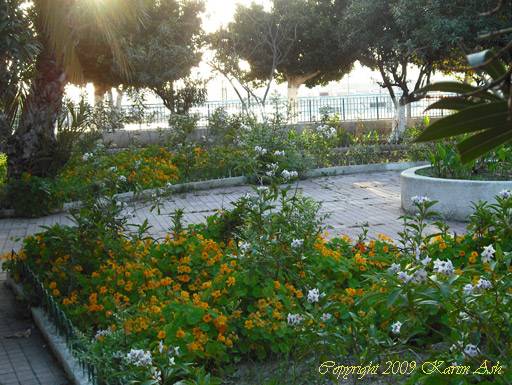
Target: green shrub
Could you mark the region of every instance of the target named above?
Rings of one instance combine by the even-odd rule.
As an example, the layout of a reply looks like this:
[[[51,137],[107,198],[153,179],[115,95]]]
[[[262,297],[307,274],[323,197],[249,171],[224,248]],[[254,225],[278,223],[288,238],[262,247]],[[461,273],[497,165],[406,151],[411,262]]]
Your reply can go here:
[[[7,207],[14,209],[17,216],[30,217],[35,217],[47,215],[62,205],[61,199],[59,197],[59,193],[55,188],[55,184],[53,180],[24,174],[22,178],[18,180],[10,180],[6,187],[6,192]]]
[[[0,186],[4,184],[6,184],[5,183],[7,179],[7,157],[5,154],[1,153],[0,154]]]

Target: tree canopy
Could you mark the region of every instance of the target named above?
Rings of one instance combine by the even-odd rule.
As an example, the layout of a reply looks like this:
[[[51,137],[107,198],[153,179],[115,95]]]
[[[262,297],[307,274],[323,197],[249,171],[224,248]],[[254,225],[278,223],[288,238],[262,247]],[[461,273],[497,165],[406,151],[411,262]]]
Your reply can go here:
[[[191,68],[198,65],[202,56],[200,49],[203,43],[200,14],[204,8],[202,1],[190,0],[143,0],[145,17],[143,23],[126,23],[121,27],[120,44],[130,71],[126,76],[120,70],[104,37],[85,31],[79,43],[77,51],[83,66],[85,80],[94,83],[100,94],[110,88],[121,85],[138,88],[148,88],[161,97],[165,105],[172,110],[175,110],[176,99],[184,99],[179,97],[186,89],[189,95],[193,88],[189,80],[182,89],[176,89],[175,82],[190,75]]]
[[[289,96],[296,97],[297,88],[304,83],[310,87],[339,79],[350,70],[357,56],[356,41],[348,41],[344,36],[346,32],[341,19],[346,6],[346,1],[313,0],[273,0],[271,10],[266,10],[260,5],[238,6],[233,21],[224,29],[217,32],[214,36],[212,45],[217,51],[216,59],[225,69],[233,72],[240,71],[238,64],[241,60],[249,63],[250,69],[242,73],[245,80],[259,81],[271,78],[281,82],[287,80],[289,88]]]

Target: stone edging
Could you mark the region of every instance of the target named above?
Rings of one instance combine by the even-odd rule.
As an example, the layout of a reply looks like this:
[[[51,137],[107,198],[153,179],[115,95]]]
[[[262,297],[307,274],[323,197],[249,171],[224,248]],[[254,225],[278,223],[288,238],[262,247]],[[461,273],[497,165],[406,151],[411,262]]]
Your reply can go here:
[[[81,368],[79,364],[68,347],[64,338],[56,332],[56,327],[43,309],[39,307],[31,307],[32,316],[36,325],[49,345],[57,360],[64,370],[70,381],[75,385],[93,385]],[[18,297],[26,298],[25,294],[21,285],[17,284],[8,274],[6,283]]]
[[[131,202],[168,192],[179,193],[225,187],[231,187],[244,185],[249,182],[249,178],[245,176],[237,176],[210,180],[191,182],[173,185],[168,188],[161,188],[144,190],[138,193],[130,192],[115,194],[115,198],[123,202]],[[427,164],[427,162],[393,162],[389,163],[380,163],[360,165],[337,166],[310,170],[304,174],[305,178],[313,178],[361,173],[393,171],[402,171],[409,168]],[[63,208],[55,211],[52,214],[69,211],[71,209],[80,207],[81,201],[64,203]],[[14,210],[10,209],[0,210],[0,218],[14,217]]]
[[[401,192],[401,205],[404,210],[409,213],[415,213],[416,209],[411,200],[415,196],[426,196],[433,200],[438,201],[434,209],[446,219],[462,221],[468,221],[469,216],[474,212],[472,204],[482,200],[491,203],[495,203],[495,197],[501,190],[512,190],[512,181],[500,181],[472,180],[437,178],[417,174],[416,171],[426,168],[431,166],[427,165],[426,166],[410,168],[402,172],[400,176]]]

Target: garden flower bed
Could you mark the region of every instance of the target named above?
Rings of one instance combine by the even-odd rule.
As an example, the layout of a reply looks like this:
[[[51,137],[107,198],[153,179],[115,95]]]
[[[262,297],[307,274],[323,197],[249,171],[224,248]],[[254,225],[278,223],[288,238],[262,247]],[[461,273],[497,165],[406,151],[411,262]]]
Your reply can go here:
[[[163,240],[154,240],[143,231],[127,233],[122,221],[103,207],[84,208],[76,218],[77,227],[56,226],[25,240],[23,248],[15,260],[7,262],[11,274],[23,282],[19,262],[28,265],[39,277],[60,307],[82,334],[84,349],[81,353],[95,368],[100,384],[124,384],[131,383],[174,384],[181,380],[196,384],[230,383],[252,383],[234,379],[233,367],[249,360],[308,359],[309,366],[300,383],[331,383],[338,376],[333,370],[317,371],[322,362],[352,359],[384,363],[391,358],[418,362],[406,380],[416,384],[419,380],[444,381],[447,376],[419,371],[420,360],[440,359],[448,364],[480,366],[484,359],[507,367],[511,362],[510,311],[512,234],[505,224],[512,211],[512,198],[503,196],[497,198],[497,204],[473,215],[470,233],[453,237],[440,222],[440,233],[430,236],[424,235],[426,220],[434,215],[432,202],[426,198],[415,200],[420,215],[404,218],[404,231],[397,243],[382,235],[378,240],[367,240],[364,235],[354,241],[346,237],[325,238],[318,213],[318,205],[308,199],[272,188],[258,188],[254,195],[240,199],[233,211],[219,213],[207,219],[206,224],[183,228],[177,214],[172,232]],[[473,373],[464,377],[449,377],[458,383],[508,383],[512,378],[509,372],[487,376]],[[280,383],[286,383],[283,375],[275,374]],[[102,214],[104,221],[89,221]]]

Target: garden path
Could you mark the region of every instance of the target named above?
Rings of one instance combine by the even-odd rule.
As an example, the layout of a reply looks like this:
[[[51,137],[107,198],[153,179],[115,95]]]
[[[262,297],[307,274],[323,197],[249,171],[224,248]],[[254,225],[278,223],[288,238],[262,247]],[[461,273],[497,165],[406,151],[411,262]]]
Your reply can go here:
[[[324,223],[330,227],[329,232],[330,236],[345,234],[353,237],[360,233],[360,225],[367,223],[369,227],[369,237],[376,237],[380,232],[396,239],[402,225],[398,217],[403,214],[400,207],[400,172],[391,171],[387,172],[355,174],[311,179],[298,182],[298,188],[304,194],[322,203],[322,213],[331,214]],[[176,194],[164,202],[160,214],[150,211],[149,207],[139,204],[128,208],[126,212],[133,216],[132,223],[142,223],[146,218],[151,226],[150,233],[154,236],[162,236],[167,232],[171,222],[170,215],[177,209],[184,209],[184,223],[199,223],[220,208],[228,209],[232,207],[231,203],[252,190],[251,186],[239,186]],[[0,219],[0,254],[18,248],[23,237],[41,231],[41,226],[50,226],[57,223],[70,224],[70,220],[65,213],[40,218],[30,219]],[[464,231],[464,223],[448,222],[453,231],[459,233]]]
[[[397,219],[401,214],[399,172],[384,172],[359,174],[311,179],[299,182],[297,187],[306,195],[322,203],[322,213],[331,213],[324,223],[330,227],[329,236],[344,234],[354,237],[360,232],[360,225],[367,223],[369,227],[369,236],[374,237],[381,232],[395,239],[402,223]],[[28,317],[23,305],[15,302],[14,297],[4,286],[5,273],[0,273],[0,385],[60,385],[66,383],[63,374],[46,348],[41,336]],[[220,188],[174,195],[165,202],[159,214],[150,211],[148,207],[137,205],[128,209],[134,223],[142,223],[146,218],[151,226],[150,232],[154,236],[163,236],[167,231],[171,222],[169,215],[176,209],[184,209],[184,223],[199,223],[219,209],[232,207],[231,203],[252,190],[248,185],[238,187]],[[40,226],[50,226],[57,223],[64,224],[72,223],[66,214],[58,214],[47,217],[31,219],[0,219],[0,254],[19,247],[22,238],[42,230]],[[31,328],[31,335],[27,338],[6,339],[5,337]],[[461,232],[464,228],[463,224],[451,222],[452,231]]]

